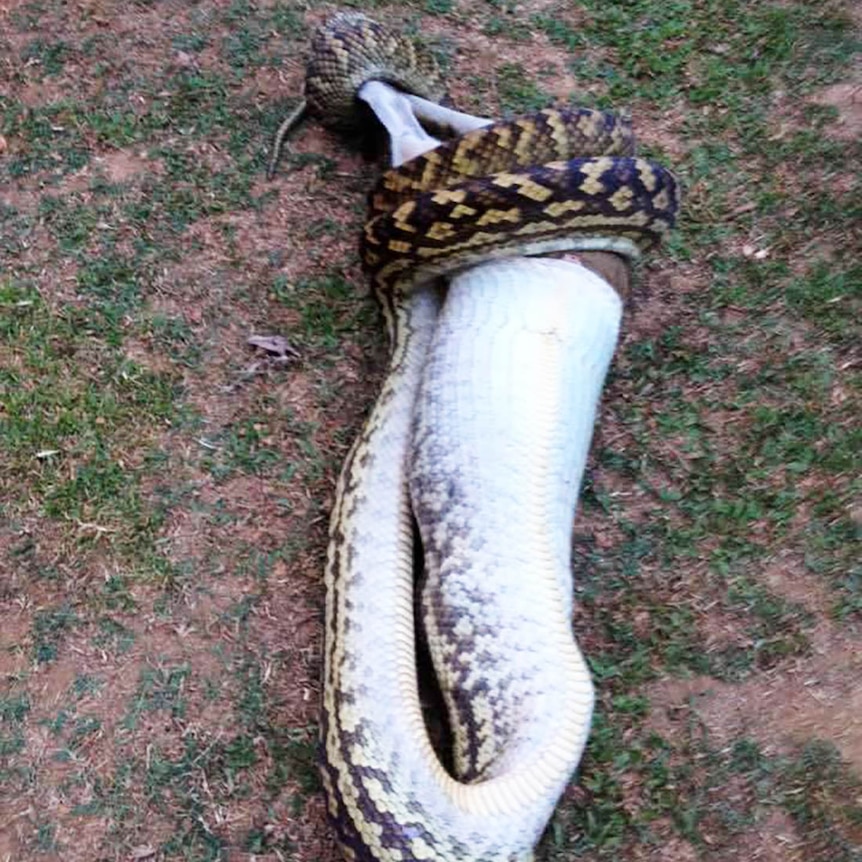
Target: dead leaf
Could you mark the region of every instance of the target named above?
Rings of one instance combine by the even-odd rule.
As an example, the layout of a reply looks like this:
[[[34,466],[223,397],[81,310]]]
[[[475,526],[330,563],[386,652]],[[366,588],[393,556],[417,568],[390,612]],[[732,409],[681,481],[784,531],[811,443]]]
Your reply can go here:
[[[247,342],[250,346],[258,348],[279,359],[285,361],[290,358],[299,358],[299,352],[289,344],[289,343],[284,337],[277,335],[269,336],[255,335],[248,338]]]

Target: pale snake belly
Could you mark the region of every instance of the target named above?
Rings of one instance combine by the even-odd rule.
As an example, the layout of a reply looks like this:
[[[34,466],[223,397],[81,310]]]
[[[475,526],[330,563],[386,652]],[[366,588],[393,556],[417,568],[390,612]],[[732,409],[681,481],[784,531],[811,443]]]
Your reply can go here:
[[[587,269],[564,261],[515,258],[474,267],[451,280],[442,311],[434,288],[420,288],[410,302],[414,335],[394,370],[400,385],[372,414],[338,488],[342,507],[334,513],[327,581],[327,660],[323,737],[326,750],[324,781],[341,841],[361,859],[492,862],[528,859],[580,757],[589,729],[593,698],[591,678],[572,634],[571,524],[602,382],[616,342],[622,304],[613,289]],[[423,598],[428,633],[453,651],[438,663],[439,683],[449,695],[461,734],[455,755],[470,783],[449,776],[430,747],[417,689],[413,621],[412,511],[420,518],[428,577]]]

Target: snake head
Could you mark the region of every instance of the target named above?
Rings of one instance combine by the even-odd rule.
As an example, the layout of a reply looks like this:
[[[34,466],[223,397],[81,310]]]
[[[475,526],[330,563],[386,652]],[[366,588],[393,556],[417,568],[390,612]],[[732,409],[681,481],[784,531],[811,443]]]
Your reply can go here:
[[[368,117],[358,104],[357,93],[364,84],[374,80],[382,81],[409,93],[434,101],[445,99],[445,90],[439,68],[433,56],[419,44],[358,12],[341,12],[330,17],[314,34],[305,83],[305,96],[309,111],[327,126],[344,130],[358,127]]]

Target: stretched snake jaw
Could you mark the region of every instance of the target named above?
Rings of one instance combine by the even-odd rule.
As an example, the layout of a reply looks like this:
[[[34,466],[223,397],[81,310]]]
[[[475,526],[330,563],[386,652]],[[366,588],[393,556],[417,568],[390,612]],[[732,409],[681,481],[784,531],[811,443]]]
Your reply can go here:
[[[412,105],[404,93],[381,81],[375,81],[365,83],[357,93],[358,98],[366,102],[386,130],[390,140],[390,161],[392,166],[396,167],[438,146],[442,142],[427,133],[420,123],[414,112]]]
[[[396,167],[440,145],[441,141],[427,133],[426,125],[450,135],[462,135],[492,125],[493,120],[454,110],[419,96],[401,91],[383,81],[374,80],[366,83],[358,90],[357,97],[367,103],[390,137],[390,162],[392,167]]]
[[[450,135],[462,135],[492,125],[493,120],[449,108],[419,96],[401,91],[383,81],[374,80],[366,83],[358,90],[357,97],[367,103],[390,137],[390,163],[393,168],[440,145],[440,140],[428,134],[425,125],[443,131]]]
[[[494,120],[454,110],[414,94],[405,93],[404,97],[411,105],[417,119],[426,124],[455,135],[461,135],[493,124]]]

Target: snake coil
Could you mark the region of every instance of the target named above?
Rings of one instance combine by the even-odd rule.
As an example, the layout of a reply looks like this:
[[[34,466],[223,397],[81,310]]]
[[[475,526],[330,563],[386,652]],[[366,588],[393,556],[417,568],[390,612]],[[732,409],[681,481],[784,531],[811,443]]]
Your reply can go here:
[[[469,132],[383,174],[369,196],[369,215],[361,240],[361,257],[386,314],[392,343],[389,372],[376,403],[346,460],[337,485],[327,554],[322,776],[330,812],[347,858],[374,862],[526,862],[579,758],[589,729],[593,695],[589,673],[571,632],[572,591],[568,538],[602,381],[615,346],[620,300],[595,276],[572,282],[570,264],[523,257],[570,249],[608,249],[632,258],[659,242],[673,225],[679,203],[678,183],[666,168],[636,156],[630,122],[614,114],[584,109],[548,109]],[[435,101],[444,93],[433,59],[416,45],[356,12],[332,17],[314,36],[303,102],[276,135],[272,166],[289,125],[306,109],[334,128],[357,123],[356,91],[369,80],[382,80]],[[423,622],[454,735],[454,776],[441,765],[427,736],[417,689],[414,623],[413,516],[419,524],[428,569],[421,600]],[[503,296],[531,293],[524,323],[508,319]],[[469,381],[447,377],[454,356],[477,372]],[[511,389],[500,374],[519,379],[518,409],[510,414]],[[433,281],[440,275],[450,279],[445,308]],[[507,462],[517,445],[530,450],[521,461]],[[504,422],[509,436],[500,437],[486,422]]]

